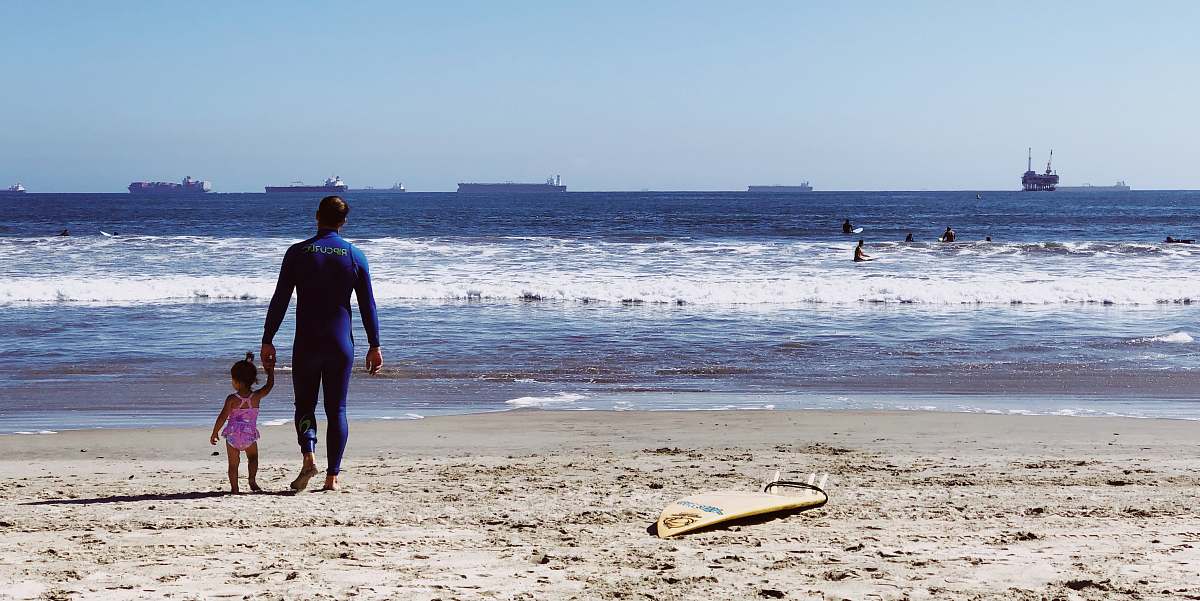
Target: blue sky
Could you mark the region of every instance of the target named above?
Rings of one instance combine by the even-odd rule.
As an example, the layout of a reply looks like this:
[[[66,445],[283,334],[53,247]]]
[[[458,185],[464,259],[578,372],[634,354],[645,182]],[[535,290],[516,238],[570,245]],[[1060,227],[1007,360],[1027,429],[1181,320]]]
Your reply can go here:
[[[0,102],[0,184],[20,180],[33,191],[121,191],[131,179],[211,179],[218,191],[259,191],[263,185],[341,175],[353,186],[385,186],[400,179],[412,190],[452,190],[457,181],[536,181],[558,172],[571,189],[743,189],[748,184],[812,182],[818,189],[1016,189],[1029,145],[1042,165],[1051,146],[1064,184],[1126,180],[1136,188],[1200,188],[1200,35],[1200,2],[1058,2],[543,2],[317,3],[49,2],[0,3],[0,70],[6,80]]]

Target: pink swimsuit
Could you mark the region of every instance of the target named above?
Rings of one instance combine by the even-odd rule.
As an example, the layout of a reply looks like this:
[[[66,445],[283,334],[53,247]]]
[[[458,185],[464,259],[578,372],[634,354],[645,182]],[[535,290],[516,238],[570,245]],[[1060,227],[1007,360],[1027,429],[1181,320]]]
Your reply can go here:
[[[229,445],[238,450],[244,450],[255,443],[260,435],[256,425],[259,409],[251,406],[251,398],[235,395],[241,400],[241,404],[231,410],[225,427],[222,433]]]

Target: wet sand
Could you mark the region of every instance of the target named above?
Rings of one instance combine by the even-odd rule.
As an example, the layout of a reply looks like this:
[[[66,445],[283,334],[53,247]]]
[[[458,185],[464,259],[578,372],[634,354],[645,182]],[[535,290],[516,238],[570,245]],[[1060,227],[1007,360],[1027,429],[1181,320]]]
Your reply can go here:
[[[212,455],[205,429],[94,431],[0,438],[0,598],[61,599],[226,598],[305,599],[1140,599],[1200,597],[1200,422],[1113,418],[1037,417],[917,412],[518,412],[353,424],[342,492],[287,494],[298,461],[290,426],[263,427],[261,482],[269,494],[226,496],[225,458]],[[699,490],[756,488],[773,471],[830,471],[830,503],[820,510],[663,541],[645,532],[665,503]]]

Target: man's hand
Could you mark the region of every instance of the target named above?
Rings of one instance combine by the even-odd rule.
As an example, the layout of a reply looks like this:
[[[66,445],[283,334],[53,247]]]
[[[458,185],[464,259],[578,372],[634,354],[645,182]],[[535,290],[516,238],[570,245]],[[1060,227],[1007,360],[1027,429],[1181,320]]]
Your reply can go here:
[[[368,350],[366,357],[366,369],[369,374],[375,374],[379,372],[383,364],[383,359],[380,347],[373,347]]]
[[[261,346],[260,353],[260,358],[265,369],[270,370],[274,369],[276,362],[276,351],[273,345],[274,344],[266,343]]]

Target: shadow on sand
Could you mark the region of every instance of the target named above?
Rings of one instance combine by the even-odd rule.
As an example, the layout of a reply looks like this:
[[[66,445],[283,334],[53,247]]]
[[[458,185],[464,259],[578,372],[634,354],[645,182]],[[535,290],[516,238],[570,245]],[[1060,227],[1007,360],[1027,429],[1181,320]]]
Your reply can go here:
[[[131,503],[153,501],[177,501],[194,500],[228,496],[234,496],[230,493],[225,491],[210,491],[200,492],[191,492],[165,493],[155,494],[151,493],[135,495],[117,495],[105,497],[66,499],[53,499],[29,502],[21,504],[32,506],[55,505],[85,505],[115,503]],[[294,492],[290,490],[284,491],[265,491],[257,493],[242,493],[247,496],[294,496]]]

